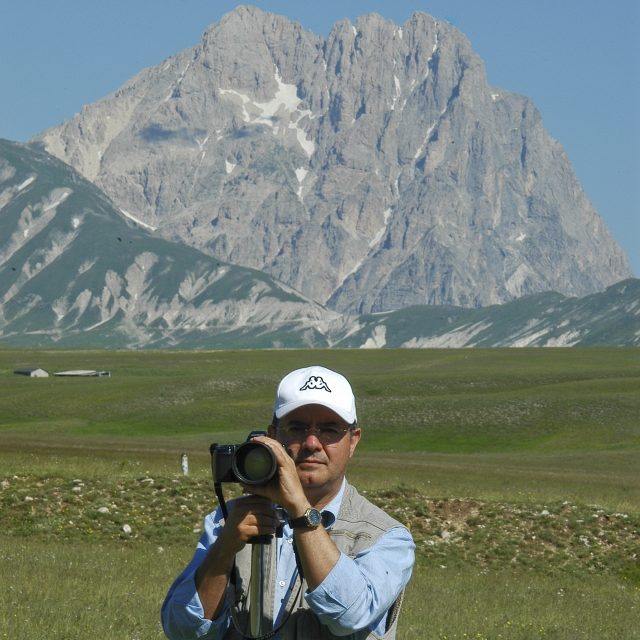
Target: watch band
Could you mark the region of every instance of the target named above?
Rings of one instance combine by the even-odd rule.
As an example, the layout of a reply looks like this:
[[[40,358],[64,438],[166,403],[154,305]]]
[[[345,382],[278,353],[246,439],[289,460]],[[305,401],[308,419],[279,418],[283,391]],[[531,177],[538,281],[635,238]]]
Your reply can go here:
[[[291,528],[303,528],[316,529],[322,522],[322,515],[316,508],[308,508],[303,515],[289,520],[289,524]]]

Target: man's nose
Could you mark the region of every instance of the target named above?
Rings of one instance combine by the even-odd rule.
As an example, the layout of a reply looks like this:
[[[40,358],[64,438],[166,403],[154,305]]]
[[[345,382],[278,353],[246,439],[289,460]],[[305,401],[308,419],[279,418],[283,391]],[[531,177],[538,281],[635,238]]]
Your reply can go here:
[[[305,432],[305,436],[303,441],[306,448],[311,449],[322,449],[322,444],[319,437],[319,430],[314,428],[308,428]]]

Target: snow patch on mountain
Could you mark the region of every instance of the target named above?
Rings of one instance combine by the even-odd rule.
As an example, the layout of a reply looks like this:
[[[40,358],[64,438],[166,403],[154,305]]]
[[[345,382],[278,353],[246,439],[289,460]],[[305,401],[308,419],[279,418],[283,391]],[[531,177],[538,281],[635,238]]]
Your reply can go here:
[[[314,154],[316,144],[308,137],[306,131],[299,124],[306,117],[313,117],[311,110],[298,108],[302,101],[297,94],[297,88],[295,84],[287,84],[283,82],[278,69],[276,67],[274,77],[278,88],[273,98],[265,102],[256,101],[246,94],[233,89],[219,89],[220,94],[239,98],[242,111],[242,118],[246,123],[266,126],[272,129],[275,136],[288,130],[293,131],[300,146],[309,158]]]

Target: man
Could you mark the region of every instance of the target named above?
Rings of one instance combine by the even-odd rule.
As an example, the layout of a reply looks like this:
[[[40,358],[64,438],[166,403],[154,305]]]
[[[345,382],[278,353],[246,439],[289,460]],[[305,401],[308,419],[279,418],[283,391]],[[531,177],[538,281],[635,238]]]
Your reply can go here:
[[[271,448],[277,464],[277,473],[269,484],[244,486],[246,495],[229,502],[226,522],[220,509],[205,518],[205,528],[192,561],[171,586],[162,608],[162,626],[170,640],[201,638],[250,638],[247,622],[251,615],[248,584],[251,578],[251,537],[278,533],[271,544],[265,546],[265,628],[276,630],[275,638],[316,640],[336,637],[394,639],[403,591],[411,576],[415,546],[407,529],[361,496],[345,479],[346,468],[363,434],[357,422],[355,399],[349,382],[341,375],[324,367],[314,366],[293,371],[283,378],[277,390],[273,419],[267,435],[255,439]],[[283,527],[273,505],[278,505],[287,513]]]

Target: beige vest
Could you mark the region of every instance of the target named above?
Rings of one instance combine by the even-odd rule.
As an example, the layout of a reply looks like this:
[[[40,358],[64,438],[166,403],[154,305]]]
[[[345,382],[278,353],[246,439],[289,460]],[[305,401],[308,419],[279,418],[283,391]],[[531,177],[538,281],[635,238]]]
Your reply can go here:
[[[347,484],[338,516],[329,532],[338,549],[353,558],[362,550],[372,546],[379,537],[393,527],[403,526],[359,494],[353,486]],[[329,631],[309,608],[304,598],[307,586],[304,580],[299,591],[297,582],[287,605],[287,611],[292,613],[278,635],[283,640],[329,640],[340,637],[344,640],[395,640],[397,623],[402,602],[403,592],[399,595],[387,614],[387,629],[383,637],[365,630],[345,636],[336,636]],[[250,607],[249,582],[251,571],[251,545],[247,545],[236,557],[237,573],[235,599],[239,611],[236,618],[240,629],[245,629],[248,636]],[[263,629],[272,629],[275,577],[276,573],[275,554],[276,544],[264,545],[264,596]],[[228,640],[235,640],[243,637],[232,627],[224,637]]]

